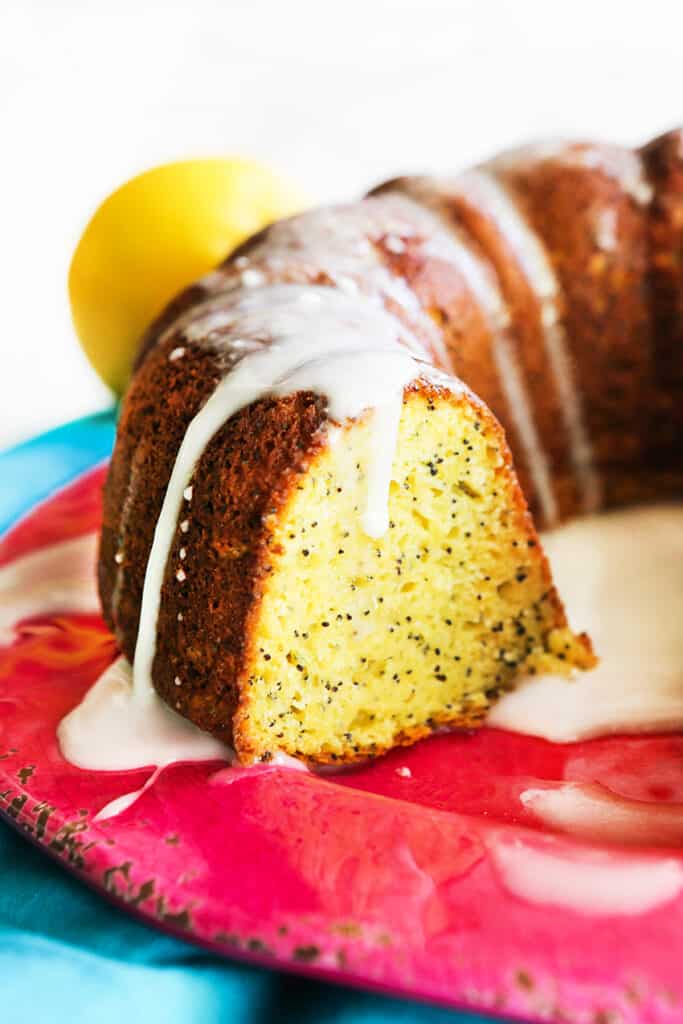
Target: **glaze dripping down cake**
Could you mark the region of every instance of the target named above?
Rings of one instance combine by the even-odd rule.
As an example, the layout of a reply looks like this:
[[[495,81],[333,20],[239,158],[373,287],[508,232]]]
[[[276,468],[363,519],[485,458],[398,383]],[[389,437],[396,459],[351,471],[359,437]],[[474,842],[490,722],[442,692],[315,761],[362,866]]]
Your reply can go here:
[[[521,674],[593,665],[590,642],[570,632],[535,530],[575,514],[653,496],[681,494],[681,382],[679,288],[681,138],[674,132],[637,153],[606,146],[572,145],[522,151],[451,180],[397,179],[357,204],[312,212],[280,222],[241,247],[226,263],[180,296],[148,331],[123,408],[106,488],[99,576],[104,613],[134,671],[137,688],[153,687],[180,714],[233,745],[244,762],[287,753],[316,762],[348,762],[415,741],[436,728],[478,725],[492,701]]]

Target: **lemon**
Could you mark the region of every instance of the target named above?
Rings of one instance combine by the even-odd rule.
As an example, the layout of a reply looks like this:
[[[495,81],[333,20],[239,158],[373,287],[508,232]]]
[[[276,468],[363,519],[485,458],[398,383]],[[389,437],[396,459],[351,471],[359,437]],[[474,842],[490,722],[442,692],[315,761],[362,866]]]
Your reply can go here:
[[[176,162],[152,168],[127,182],[101,204],[86,227],[71,261],[68,284],[73,320],[84,351],[98,374],[119,395],[125,388],[140,339],[148,325],[181,289],[213,268],[247,237],[275,220],[298,211],[305,205],[301,195],[278,175],[258,162],[236,158],[219,158]]]

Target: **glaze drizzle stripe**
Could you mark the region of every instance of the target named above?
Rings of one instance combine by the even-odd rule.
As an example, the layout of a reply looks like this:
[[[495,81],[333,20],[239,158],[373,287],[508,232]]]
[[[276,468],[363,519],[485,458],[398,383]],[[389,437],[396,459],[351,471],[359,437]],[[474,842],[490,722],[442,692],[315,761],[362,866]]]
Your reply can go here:
[[[549,142],[522,146],[503,153],[488,162],[487,166],[497,171],[522,171],[540,161],[553,161],[565,167],[600,171],[616,182],[624,192],[640,205],[647,205],[654,197],[654,189],[647,179],[642,158],[638,152],[616,146],[574,142]]]
[[[561,413],[569,441],[571,462],[579,485],[583,511],[593,512],[600,506],[601,486],[594,462],[591,442],[585,425],[581,399],[574,377],[567,335],[561,320],[559,308],[560,286],[541,241],[505,188],[488,169],[480,168],[461,174],[451,185],[450,190],[459,192],[465,200],[477,206],[485,216],[492,220],[515,254],[529,286],[535,294],[539,305],[542,336],[560,401]]]
[[[425,247],[429,253],[452,263],[460,273],[485,317],[491,334],[493,355],[510,416],[521,444],[546,525],[553,525],[558,519],[558,508],[546,453],[541,441],[533,415],[533,408],[509,331],[510,315],[506,303],[495,278],[478,254],[468,246],[455,227],[449,223],[448,244],[434,243]]]
[[[448,358],[442,334],[403,277],[388,266],[381,252],[383,239],[402,246],[407,238],[419,246],[436,232],[442,232],[442,225],[421,205],[402,195],[369,198],[359,203],[315,210],[271,225],[262,242],[254,243],[249,252],[202,279],[202,285],[223,291],[240,286],[250,286],[251,275],[258,275],[257,282],[330,283],[349,295],[371,295],[400,310],[409,325],[425,342],[425,355],[447,368]]]
[[[557,523],[559,514],[557,501],[554,491],[546,453],[541,442],[531,411],[531,406],[523,375],[518,364],[516,353],[507,332],[498,332],[493,335],[493,354],[514,427],[524,448],[527,464],[542,513],[544,525],[549,528]]]
[[[138,634],[134,660],[134,686],[138,700],[152,698],[152,670],[156,649],[157,621],[168,560],[183,504],[192,500],[192,474],[208,444],[232,415],[266,395],[283,395],[309,390],[327,397],[329,419],[342,423],[373,408],[371,456],[368,468],[368,500],[363,526],[370,536],[381,536],[388,526],[388,495],[392,464],[405,386],[418,377],[446,382],[453,392],[460,390],[458,382],[444,377],[418,358],[422,349],[403,324],[372,297],[349,296],[330,286],[276,284],[222,296],[223,308],[216,308],[216,299],[202,304],[165,333],[171,336],[180,329],[197,344],[207,344],[215,351],[226,372],[213,393],[191,421],[179,449],[157,521],[145,575]],[[181,586],[187,575],[181,567],[174,576]]]

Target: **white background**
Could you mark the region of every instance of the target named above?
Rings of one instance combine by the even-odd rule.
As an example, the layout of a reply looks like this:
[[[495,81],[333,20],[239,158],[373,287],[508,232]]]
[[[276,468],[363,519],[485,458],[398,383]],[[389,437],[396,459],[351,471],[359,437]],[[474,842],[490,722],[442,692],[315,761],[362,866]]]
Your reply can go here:
[[[71,251],[96,204],[126,178],[154,163],[194,155],[239,153],[264,158],[283,169],[319,200],[345,199],[402,170],[457,169],[508,145],[540,137],[585,136],[633,144],[683,121],[683,6],[679,0],[644,2],[525,0],[396,0],[392,3],[351,0],[254,0],[234,3],[191,0],[185,3],[0,0],[0,447],[110,402],[77,346],[71,329],[65,283]]]

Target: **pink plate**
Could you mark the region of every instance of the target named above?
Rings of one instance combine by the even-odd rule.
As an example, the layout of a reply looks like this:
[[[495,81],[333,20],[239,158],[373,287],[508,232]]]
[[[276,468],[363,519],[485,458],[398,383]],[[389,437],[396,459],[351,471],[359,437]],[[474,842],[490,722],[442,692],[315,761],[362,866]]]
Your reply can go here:
[[[95,823],[93,815],[112,799],[142,787],[152,771],[91,773],[64,762],[55,739],[55,726],[116,654],[113,641],[100,619],[65,612],[56,618],[24,623],[13,645],[0,650],[0,805],[3,813],[86,881],[150,922],[226,954],[360,985],[528,1019],[580,1022],[680,1022],[683,1014],[683,737],[614,738],[563,746],[493,730],[436,737],[359,769],[323,777],[289,768],[230,769],[218,763],[169,766],[134,805],[117,817]],[[0,542],[0,563],[98,527],[103,470],[97,468],[36,509]]]

